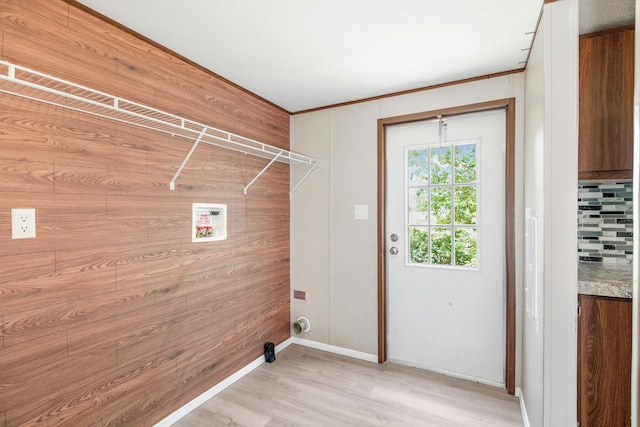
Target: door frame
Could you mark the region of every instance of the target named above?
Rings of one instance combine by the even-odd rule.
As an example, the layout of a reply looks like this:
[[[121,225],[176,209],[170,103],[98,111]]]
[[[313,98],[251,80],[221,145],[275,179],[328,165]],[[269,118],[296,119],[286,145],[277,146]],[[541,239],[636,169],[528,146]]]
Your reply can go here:
[[[505,300],[506,310],[505,385],[509,394],[515,395],[516,326],[515,252],[515,97],[412,114],[378,119],[378,204],[377,208],[378,220],[378,327],[378,363],[384,363],[387,359],[387,284],[386,209],[386,177],[387,173],[386,150],[386,126],[436,119],[440,115],[447,117],[485,111],[503,109],[506,113],[505,170],[505,268],[506,281]]]

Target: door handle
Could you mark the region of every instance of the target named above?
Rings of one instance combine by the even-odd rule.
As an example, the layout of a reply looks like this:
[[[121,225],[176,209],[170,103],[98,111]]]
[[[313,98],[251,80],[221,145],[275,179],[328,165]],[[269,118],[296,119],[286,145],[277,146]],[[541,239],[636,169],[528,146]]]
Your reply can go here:
[[[391,247],[389,251],[391,255],[395,255],[399,252],[397,247]]]

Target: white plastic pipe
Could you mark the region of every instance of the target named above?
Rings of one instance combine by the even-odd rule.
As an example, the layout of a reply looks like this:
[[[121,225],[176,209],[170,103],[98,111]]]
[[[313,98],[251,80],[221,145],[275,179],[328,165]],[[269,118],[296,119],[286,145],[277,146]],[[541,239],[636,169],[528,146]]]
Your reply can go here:
[[[308,319],[304,317],[299,317],[293,324],[293,329],[296,334],[299,334],[307,332],[310,330],[310,323]]]

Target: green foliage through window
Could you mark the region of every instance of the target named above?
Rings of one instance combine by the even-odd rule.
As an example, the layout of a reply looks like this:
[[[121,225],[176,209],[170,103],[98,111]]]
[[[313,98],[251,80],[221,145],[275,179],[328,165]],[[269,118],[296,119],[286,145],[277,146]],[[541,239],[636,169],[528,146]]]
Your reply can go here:
[[[444,265],[470,267],[477,267],[477,147],[475,141],[462,143],[415,147],[407,151],[408,183],[408,204],[409,260],[411,264]]]

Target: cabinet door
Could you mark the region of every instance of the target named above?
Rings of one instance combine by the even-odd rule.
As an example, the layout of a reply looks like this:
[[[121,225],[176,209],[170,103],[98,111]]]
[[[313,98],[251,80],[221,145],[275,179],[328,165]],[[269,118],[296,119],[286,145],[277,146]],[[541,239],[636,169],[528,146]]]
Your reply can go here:
[[[582,427],[593,427],[630,426],[631,404],[631,372],[632,308],[631,300],[583,295],[578,295],[582,313],[578,321],[578,420]]]
[[[579,170],[581,179],[598,178],[620,178],[631,177],[633,166],[633,113],[634,29],[624,29],[604,33],[588,34],[580,37],[579,58]]]

